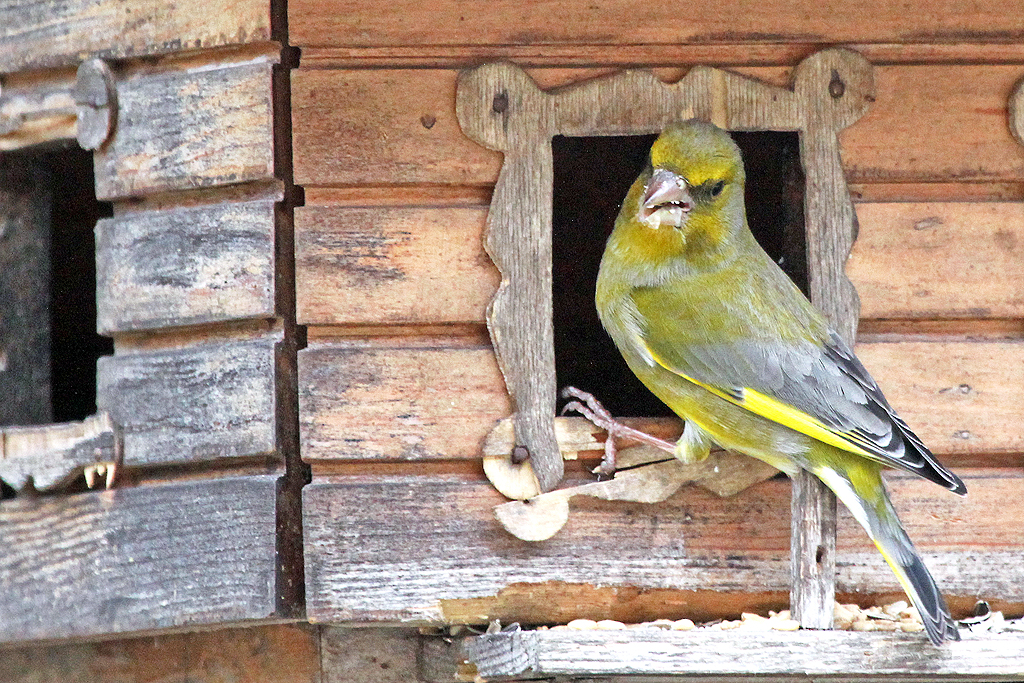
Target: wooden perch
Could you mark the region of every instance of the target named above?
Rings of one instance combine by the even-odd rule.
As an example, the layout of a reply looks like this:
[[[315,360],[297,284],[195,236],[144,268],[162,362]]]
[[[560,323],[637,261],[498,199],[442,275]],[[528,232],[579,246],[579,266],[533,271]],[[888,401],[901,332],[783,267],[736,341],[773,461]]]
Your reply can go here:
[[[779,471],[755,459],[716,449],[704,462],[688,465],[651,446],[639,445],[624,449],[618,455],[619,469],[613,479],[542,493],[528,460],[516,464],[508,455],[513,446],[514,440],[511,417],[500,422],[488,436],[484,448],[484,469],[489,479],[502,494],[517,500],[494,507],[495,515],[507,531],[524,541],[539,541],[550,538],[568,521],[570,499],[578,495],[610,500],[651,503],[664,501],[686,483],[696,483],[721,496],[731,496],[754,484],[774,476]],[[583,418],[555,418],[555,434],[564,459],[575,459],[581,451],[601,451],[602,446],[596,437],[601,430]]]
[[[97,477],[101,477],[107,489],[112,486],[122,459],[121,432],[108,413],[103,412],[80,421],[45,425],[4,428],[0,434],[0,479],[15,489],[22,490],[31,479],[36,490],[48,490],[65,485],[84,472],[89,488],[93,487]]]

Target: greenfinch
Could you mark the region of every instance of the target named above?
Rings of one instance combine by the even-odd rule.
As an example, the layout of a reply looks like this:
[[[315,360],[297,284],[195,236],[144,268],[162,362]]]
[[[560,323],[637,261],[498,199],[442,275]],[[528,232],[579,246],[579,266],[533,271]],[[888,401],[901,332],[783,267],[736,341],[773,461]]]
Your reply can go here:
[[[668,126],[652,146],[649,165],[628,191],[603,254],[596,286],[596,306],[602,323],[632,371],[653,393],[685,421],[683,432],[673,449],[677,458],[690,464],[707,457],[712,444],[765,461],[791,476],[805,469],[820,478],[848,508],[875,543],[917,609],[933,644],[959,639],[958,629],[938,588],[899,521],[881,475],[882,467],[902,468],[964,495],[966,489],[961,479],[940,464],[888,403],[878,386],[847,345],[755,240],[748,227],[744,203],[745,172],[739,149],[727,133],[711,124],[694,120]]]

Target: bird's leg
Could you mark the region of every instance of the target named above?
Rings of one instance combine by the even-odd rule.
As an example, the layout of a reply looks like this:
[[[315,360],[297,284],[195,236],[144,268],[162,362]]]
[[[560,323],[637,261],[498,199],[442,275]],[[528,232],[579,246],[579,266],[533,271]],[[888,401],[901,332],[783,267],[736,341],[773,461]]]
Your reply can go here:
[[[693,464],[703,461],[709,456],[713,441],[707,433],[691,421],[687,420],[684,424],[683,433],[675,445],[674,454],[680,461],[686,464]]]
[[[635,429],[615,420],[593,395],[570,386],[563,389],[561,393],[562,397],[577,399],[566,404],[561,412],[574,411],[579,413],[596,426],[606,430],[608,434],[605,444],[605,454],[598,469],[602,474],[611,475],[615,470],[616,448],[614,442],[615,437],[628,438],[648,444],[672,454],[676,454],[676,445]]]

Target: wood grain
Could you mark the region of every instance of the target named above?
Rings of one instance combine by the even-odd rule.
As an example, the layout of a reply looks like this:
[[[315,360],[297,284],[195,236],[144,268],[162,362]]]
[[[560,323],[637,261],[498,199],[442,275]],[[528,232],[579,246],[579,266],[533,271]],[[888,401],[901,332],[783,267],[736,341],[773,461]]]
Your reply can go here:
[[[741,2],[728,2],[713,12],[680,12],[667,6],[648,8],[640,14],[629,0],[616,0],[598,5],[577,0],[569,2],[542,0],[519,5],[509,12],[482,11],[453,0],[425,6],[409,0],[402,0],[384,8],[368,0],[359,2],[296,0],[289,5],[290,42],[298,46],[357,46],[594,44],[753,43],[812,42],[816,43],[879,42],[917,43],[967,41],[1010,42],[1024,34],[1024,23],[1002,0],[987,0],[974,4],[970,15],[960,16],[961,5],[954,0],[899,2],[892,0],[860,0],[839,4],[773,0],[753,11]]]
[[[1016,397],[1017,389],[1024,380],[1024,344],[1015,341],[941,342],[900,341],[902,342],[858,344],[855,350],[865,366],[877,380],[891,404],[934,452],[944,454],[996,453],[1009,454],[1024,452],[1024,438],[1016,427],[1024,417],[1022,404]]]
[[[701,681],[722,680],[722,676],[784,676],[786,681],[856,672],[858,681],[918,680],[918,676],[951,677],[960,680],[1016,676],[1024,665],[1024,635],[1013,633],[972,638],[946,644],[938,650],[918,634],[774,632],[694,631],[683,633],[653,629],[640,631],[533,631],[490,634],[464,640],[462,652],[481,678],[554,678],[622,676],[651,677],[699,676]]]
[[[117,83],[118,111],[117,131],[110,143],[95,155],[96,192],[99,199],[115,199],[152,192],[178,190],[269,179],[274,177],[273,150],[271,64],[265,61],[217,68],[197,67],[179,71],[137,73]]]
[[[322,627],[321,632],[321,669],[322,683],[352,683],[356,681],[364,681],[368,683],[408,683],[419,680],[417,661],[420,639],[415,630],[390,628],[352,628]]]
[[[420,623],[510,621],[557,623],[578,617],[635,622],[659,617],[704,619],[727,615],[730,611],[778,609],[786,604],[790,582],[789,559],[790,486],[784,478],[755,485],[736,497],[724,499],[696,487],[687,487],[663,503],[650,505],[576,499],[566,527],[547,542],[527,543],[507,534],[493,517],[492,507],[504,500],[486,481],[436,474],[320,478],[304,489],[308,616],[314,622],[365,621]],[[896,473],[889,478],[893,497],[909,533],[956,611],[968,610],[979,596],[1019,603],[1023,601],[1021,507],[1004,504],[1023,484],[1019,471],[960,470],[972,495],[957,498],[926,481]],[[843,511],[839,517],[838,590],[842,599],[870,600],[901,594],[896,580],[855,521]]]
[[[369,324],[375,322],[434,324],[454,321],[483,322],[487,301],[496,287],[497,271],[482,249],[484,219],[480,207],[441,208],[450,199],[440,194],[437,206],[362,208],[317,204],[296,210],[298,250],[297,272],[301,323],[312,325]],[[1024,242],[1024,210],[1018,202],[887,202],[855,204],[860,231],[845,269],[861,300],[861,319],[890,318],[925,320],[1024,318],[1024,297],[1021,246]],[[415,200],[423,205],[431,201],[429,190]],[[404,191],[390,190],[397,202]]]
[[[3,154],[0,158],[0,300],[0,381],[0,425],[48,423],[52,418],[50,380],[50,241],[51,225],[50,214],[51,192],[50,178],[43,164],[31,159]]]
[[[106,410],[123,429],[125,465],[132,466],[211,461],[249,457],[265,458],[277,452],[275,405],[275,338],[271,336],[259,340],[201,344],[186,348],[115,355],[99,358],[97,370],[97,403],[100,410]]]
[[[293,75],[293,110],[295,177],[298,184],[313,186],[424,183],[480,185],[496,182],[501,156],[480,147],[462,135],[454,118],[455,71],[442,69],[370,70],[298,70]],[[1024,151],[1013,138],[1007,125],[1007,101],[1022,71],[1017,65],[899,65],[875,67],[876,100],[864,117],[841,134],[843,168],[849,182],[1019,182],[1024,179]],[[528,73],[545,87],[580,81],[609,71],[597,69],[533,69]],[[745,67],[733,71],[781,86],[789,81],[790,69],[778,67]],[[435,120],[429,129],[420,119]]]
[[[0,509],[0,534],[5,550],[0,559],[0,641],[9,642],[101,635],[269,618],[276,616],[276,476],[253,476],[87,493],[57,497],[23,498],[5,501]]]
[[[481,242],[486,213],[485,207],[435,208],[390,207],[362,208],[307,206],[296,209],[296,263],[298,319],[299,324],[377,324],[483,322],[485,308],[498,283],[498,272],[484,253]]]
[[[989,202],[985,203],[917,203],[861,204],[856,207],[861,229],[846,269],[862,299],[862,316],[870,318],[929,319],[958,318],[1024,318],[1024,205],[1019,203]]]
[[[229,681],[245,681],[249,683],[320,683],[319,633],[317,629],[295,625],[271,625],[129,638],[92,643],[37,645],[6,648],[0,658],[0,679],[8,683],[143,683],[155,681],[162,683],[225,683]]]
[[[122,58],[269,40],[271,36],[269,4],[262,0],[215,0],[211,2],[196,0],[74,0],[57,4],[44,0],[6,0],[0,7],[0,71],[10,72],[34,68],[73,65],[87,57]]]
[[[249,318],[270,318],[274,316],[274,266],[275,212],[274,201],[266,200],[151,211],[125,213],[97,222],[97,327],[104,334],[161,327],[188,325]]]
[[[458,348],[452,342],[426,341],[419,345],[414,338],[407,340],[320,340],[300,353],[299,375],[303,452],[305,461],[362,459],[479,458],[483,438],[496,422],[510,413],[493,355],[486,346]],[[1015,341],[902,341],[859,343],[855,351],[884,390],[892,405],[931,449],[951,463],[986,454],[1014,463],[1013,456],[1024,451],[1024,440],[1017,427],[1024,419],[1015,391],[1024,383],[1024,345]]]
[[[310,461],[339,459],[436,459],[480,457],[483,440],[498,421],[510,413],[509,401],[491,350],[486,344],[455,349],[439,341],[428,347],[408,347],[397,342],[374,345],[356,341],[351,343],[315,344],[299,353],[299,405],[303,460]]]

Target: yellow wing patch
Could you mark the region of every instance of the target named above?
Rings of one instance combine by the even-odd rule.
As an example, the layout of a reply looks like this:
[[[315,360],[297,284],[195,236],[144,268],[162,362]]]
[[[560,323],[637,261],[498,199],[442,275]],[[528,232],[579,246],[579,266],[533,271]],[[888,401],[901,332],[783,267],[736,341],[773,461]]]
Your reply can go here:
[[[658,364],[694,384],[729,402],[753,413],[840,449],[875,460],[879,459],[876,446],[859,435],[846,432],[837,432],[816,418],[803,411],[748,387],[741,388],[735,391],[728,391],[688,376],[673,369],[662,360],[648,345],[644,344]]]

